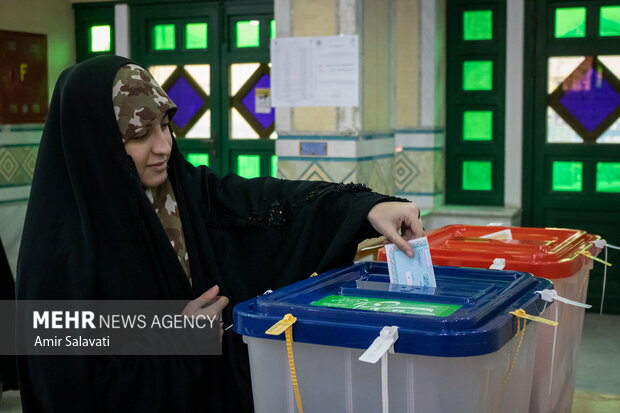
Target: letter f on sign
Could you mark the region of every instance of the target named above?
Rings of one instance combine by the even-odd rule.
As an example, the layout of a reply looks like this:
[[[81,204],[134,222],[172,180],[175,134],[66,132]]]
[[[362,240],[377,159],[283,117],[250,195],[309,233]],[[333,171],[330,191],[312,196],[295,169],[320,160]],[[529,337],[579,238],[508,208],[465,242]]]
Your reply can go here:
[[[26,63],[21,63],[20,66],[20,81],[24,81],[24,78],[27,71],[28,64]]]

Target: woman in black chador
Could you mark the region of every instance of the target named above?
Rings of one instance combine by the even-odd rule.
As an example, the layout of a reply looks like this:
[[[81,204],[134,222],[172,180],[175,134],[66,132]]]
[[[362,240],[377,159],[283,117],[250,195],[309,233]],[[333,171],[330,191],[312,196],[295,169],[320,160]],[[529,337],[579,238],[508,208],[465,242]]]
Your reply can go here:
[[[226,327],[231,323],[234,304],[322,271],[351,263],[359,240],[383,234],[407,253],[413,253],[405,240],[424,235],[417,205],[377,194],[362,185],[280,180],[271,178],[245,179],[232,174],[220,178],[207,167],[194,167],[182,157],[168,125],[177,108],[146,70],[121,57],[101,56],[64,70],[56,85],[38,155],[18,262],[17,297],[23,300],[105,299],[136,300],[215,300],[211,311],[221,310]],[[22,357],[18,363],[24,412],[122,411],[177,412],[236,412],[253,411],[247,350],[240,337],[228,329],[223,335],[223,356],[186,357],[42,356]]]

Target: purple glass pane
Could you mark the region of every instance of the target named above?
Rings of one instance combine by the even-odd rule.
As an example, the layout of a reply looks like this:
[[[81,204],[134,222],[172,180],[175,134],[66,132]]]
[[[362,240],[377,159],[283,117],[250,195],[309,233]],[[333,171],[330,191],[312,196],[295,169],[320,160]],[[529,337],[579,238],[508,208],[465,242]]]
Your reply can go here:
[[[255,105],[256,95],[256,88],[261,88],[270,89],[270,79],[269,75],[265,74],[242,100],[242,103],[250,112],[256,118],[263,128],[269,127],[274,121],[275,115],[274,108],[271,108],[270,113],[256,113]]]
[[[595,70],[590,68],[586,74],[578,81],[573,83],[570,89],[565,91],[563,96],[560,99],[560,103],[585,127],[590,131],[594,130],[606,117],[620,105],[620,94]]]
[[[203,105],[204,101],[200,96],[184,78],[180,77],[177,81],[167,92],[169,96],[178,107],[177,111],[173,119],[176,124],[182,129],[187,124]]]

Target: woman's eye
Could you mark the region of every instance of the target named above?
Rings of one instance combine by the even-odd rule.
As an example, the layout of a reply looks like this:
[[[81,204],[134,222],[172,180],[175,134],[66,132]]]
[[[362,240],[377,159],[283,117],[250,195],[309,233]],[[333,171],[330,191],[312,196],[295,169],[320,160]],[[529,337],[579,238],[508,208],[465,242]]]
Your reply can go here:
[[[161,125],[162,130],[163,129],[168,128],[169,124],[169,122],[167,122]]]
[[[131,139],[138,140],[142,140],[146,138],[148,134],[144,133],[146,134],[135,136]]]

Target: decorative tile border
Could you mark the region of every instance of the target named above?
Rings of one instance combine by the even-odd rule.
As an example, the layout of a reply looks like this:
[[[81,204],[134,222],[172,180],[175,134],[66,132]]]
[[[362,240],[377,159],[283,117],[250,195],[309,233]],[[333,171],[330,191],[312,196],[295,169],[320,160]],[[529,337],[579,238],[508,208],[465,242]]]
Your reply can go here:
[[[15,145],[8,145],[0,146],[0,188],[16,186],[30,185],[32,182],[38,149],[38,144],[17,144]]]

